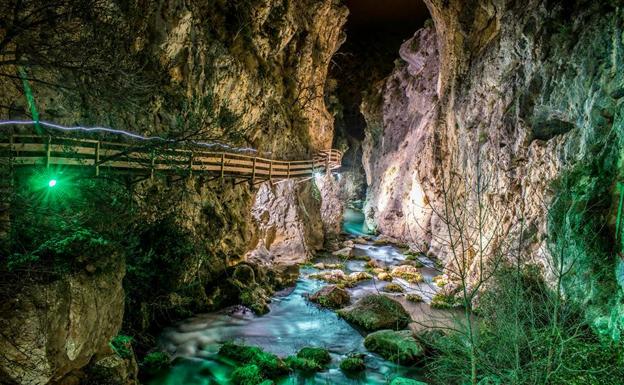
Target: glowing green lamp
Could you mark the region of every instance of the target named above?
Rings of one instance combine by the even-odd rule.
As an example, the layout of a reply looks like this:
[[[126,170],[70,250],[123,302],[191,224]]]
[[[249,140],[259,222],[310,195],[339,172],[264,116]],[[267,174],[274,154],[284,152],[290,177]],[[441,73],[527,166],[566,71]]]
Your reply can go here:
[[[57,184],[57,180],[55,179],[50,179],[48,182],[48,186],[51,188],[55,187]]]

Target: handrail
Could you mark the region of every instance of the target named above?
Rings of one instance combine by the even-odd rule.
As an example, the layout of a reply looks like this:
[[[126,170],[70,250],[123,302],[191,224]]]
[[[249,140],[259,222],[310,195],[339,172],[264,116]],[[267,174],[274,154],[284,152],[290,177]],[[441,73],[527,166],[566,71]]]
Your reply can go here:
[[[152,176],[156,172],[170,172],[188,175],[199,173],[215,173],[223,177],[244,177],[253,180],[276,180],[309,177],[318,172],[335,170],[341,166],[342,152],[334,149],[319,151],[312,159],[300,160],[278,160],[220,151],[207,151],[195,148],[160,148],[156,151],[152,148],[143,146],[138,147],[125,143],[87,139],[38,135],[12,135],[0,139],[0,157],[8,157],[14,166],[45,166],[92,167],[96,175],[105,170],[138,173],[143,172]]]

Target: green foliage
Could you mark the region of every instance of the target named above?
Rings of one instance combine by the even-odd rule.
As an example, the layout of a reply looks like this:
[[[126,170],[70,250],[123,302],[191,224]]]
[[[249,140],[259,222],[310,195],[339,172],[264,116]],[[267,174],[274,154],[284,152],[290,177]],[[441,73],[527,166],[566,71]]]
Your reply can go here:
[[[424,353],[424,348],[415,340],[410,331],[381,330],[370,334],[364,339],[364,345],[369,351],[374,352],[391,361],[404,364],[415,363]]]
[[[257,366],[260,370],[263,376],[267,378],[275,378],[281,375],[287,374],[289,370],[287,365],[279,358],[273,354],[263,351],[260,347],[241,345],[230,342],[225,342],[219,350],[219,354],[223,356],[239,362],[243,364],[252,364]]]
[[[79,173],[62,175],[54,171],[36,170],[32,173],[18,174],[11,202],[11,237],[5,259],[0,257],[0,269],[12,272],[27,270],[49,275],[71,273],[82,268],[88,264],[103,266],[123,248],[125,240],[133,238],[129,234],[129,227],[133,213],[130,193],[121,186],[113,183],[105,183],[101,180],[85,179]],[[53,174],[60,182],[51,190],[46,184]]]
[[[161,371],[170,367],[170,357],[167,353],[163,352],[151,352],[145,356],[141,364],[141,370],[150,375],[153,375]]]
[[[133,357],[132,344],[133,338],[129,336],[123,335],[116,335],[109,343],[109,345],[116,354],[120,357],[126,359]]]
[[[353,355],[346,358],[342,360],[340,364],[340,368],[343,372],[350,373],[356,373],[364,371],[366,368],[363,358],[359,355]]]
[[[412,379],[407,378],[403,377],[395,377],[390,383],[390,385],[427,385],[426,383]]]
[[[297,357],[310,360],[318,363],[322,365],[325,365],[331,362],[331,357],[329,353],[326,349],[315,347],[304,347],[297,353]]]
[[[465,364],[476,354],[477,376],[481,384],[541,384],[545,385],[578,384],[615,385],[624,377],[624,345],[602,341],[594,335],[585,321],[582,310],[571,301],[566,301],[544,283],[538,269],[526,269],[522,271],[503,269],[495,277],[488,289],[480,297],[478,310],[480,322],[475,325],[475,351],[471,350],[467,334],[462,332],[463,328],[461,319],[456,326],[457,332],[437,335],[433,338],[428,338],[432,353],[431,359],[427,366],[430,374],[439,384],[461,384],[471,381],[470,367]]]
[[[249,364],[238,368],[233,371],[231,380],[234,385],[257,385],[262,384],[265,380],[263,376],[259,367],[253,364]]]
[[[324,367],[319,363],[310,359],[302,358],[295,356],[289,356],[285,359],[285,363],[293,370],[298,370],[306,372],[314,372],[321,371]]]

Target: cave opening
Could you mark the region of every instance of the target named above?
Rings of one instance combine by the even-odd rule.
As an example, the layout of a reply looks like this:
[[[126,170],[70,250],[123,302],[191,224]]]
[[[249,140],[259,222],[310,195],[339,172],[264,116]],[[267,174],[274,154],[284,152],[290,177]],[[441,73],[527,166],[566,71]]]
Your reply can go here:
[[[428,8],[423,1],[405,0],[390,0],[383,2],[375,0],[347,0],[345,3],[349,10],[349,15],[345,26],[346,40],[332,59],[330,68],[328,92],[331,96],[327,104],[335,117],[335,125],[334,148],[346,149],[343,159],[343,169],[351,174],[355,188],[351,198],[356,201],[362,201],[366,193],[366,185],[362,157],[362,143],[365,137],[366,121],[360,109],[363,94],[372,92],[374,86],[389,75],[399,59],[399,47],[431,18]]]

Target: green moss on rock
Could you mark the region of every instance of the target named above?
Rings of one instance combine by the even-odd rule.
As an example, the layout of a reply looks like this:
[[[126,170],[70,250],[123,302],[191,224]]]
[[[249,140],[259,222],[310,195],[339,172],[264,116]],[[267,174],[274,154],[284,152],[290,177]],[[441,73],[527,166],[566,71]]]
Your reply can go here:
[[[227,342],[219,349],[219,354],[223,356],[244,364],[253,364],[257,366],[265,377],[270,378],[274,378],[289,372],[289,368],[280,358],[273,354],[263,351],[261,348],[253,346],[239,345],[231,342]]]
[[[411,319],[408,313],[399,302],[380,294],[372,294],[364,297],[353,305],[349,307],[339,310],[338,314],[346,320],[368,331],[373,331],[383,329],[402,329],[406,327]]]
[[[318,363],[322,365],[325,365],[331,362],[331,357],[329,353],[326,349],[315,347],[304,347],[297,353],[297,357],[313,361]]]
[[[398,362],[402,364],[409,364],[415,362],[424,355],[424,349],[415,339],[412,335],[411,331],[406,331],[381,330],[370,334],[365,338],[364,345],[370,351],[376,353],[389,360],[394,362]]]
[[[350,356],[342,360],[340,364],[340,368],[343,372],[351,374],[354,373],[358,373],[364,371],[366,368],[364,360],[359,354],[355,356]]]
[[[284,360],[285,362],[291,370],[298,370],[306,372],[315,372],[320,371],[324,368],[321,364],[313,360],[302,358],[295,356],[289,356]]]
[[[265,382],[265,380],[262,374],[261,370],[258,366],[253,364],[249,364],[238,368],[233,371],[231,379],[232,384],[237,385],[259,385]]]

